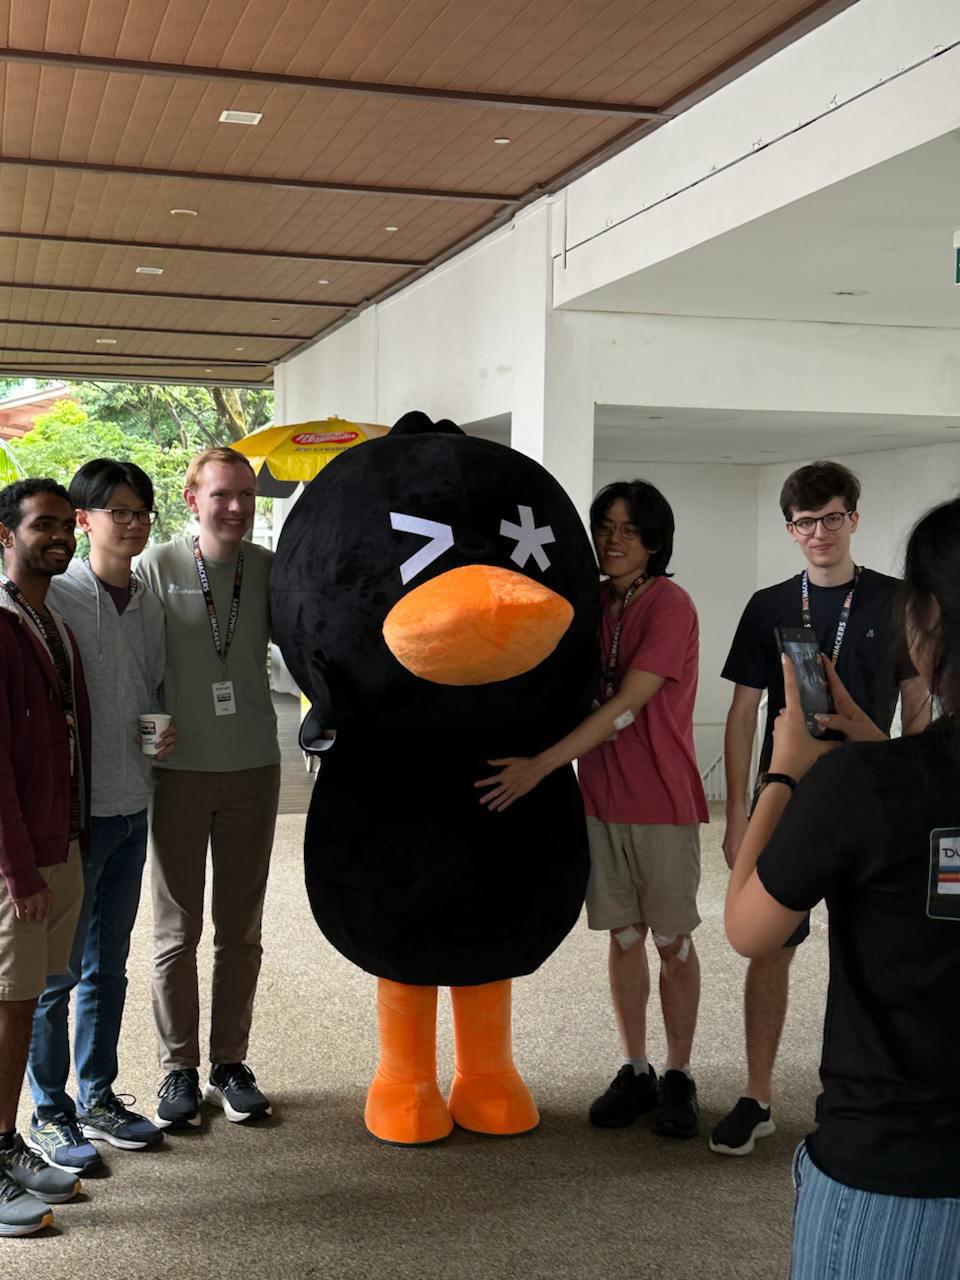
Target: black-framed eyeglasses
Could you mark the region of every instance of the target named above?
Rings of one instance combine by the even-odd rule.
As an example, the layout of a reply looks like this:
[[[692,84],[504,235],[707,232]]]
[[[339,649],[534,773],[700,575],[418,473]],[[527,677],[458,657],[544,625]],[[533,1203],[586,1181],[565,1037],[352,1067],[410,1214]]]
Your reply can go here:
[[[114,508],[91,508],[92,511],[110,514],[114,523],[123,526],[135,523],[151,525],[156,521],[158,514],[155,510],[134,510],[122,507]]]
[[[802,517],[797,520],[787,522],[789,526],[802,536],[806,537],[814,533],[818,524],[822,524],[827,531],[837,531],[843,526],[846,519],[856,513],[845,511],[831,511],[819,517]]]
[[[618,533],[624,541],[635,542],[641,539],[641,531],[637,526],[631,523],[616,524],[606,520],[600,522],[595,528],[596,537],[609,538]]]

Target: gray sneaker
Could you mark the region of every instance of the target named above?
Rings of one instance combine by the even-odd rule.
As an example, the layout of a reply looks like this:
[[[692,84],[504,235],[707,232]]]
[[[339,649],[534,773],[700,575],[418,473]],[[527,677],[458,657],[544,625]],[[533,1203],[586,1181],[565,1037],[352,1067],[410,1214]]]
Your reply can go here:
[[[24,1190],[4,1172],[0,1172],[0,1237],[13,1237],[33,1234],[51,1225],[53,1221],[53,1213],[46,1204]]]
[[[49,1165],[39,1156],[27,1148],[21,1136],[16,1134],[13,1148],[0,1152],[0,1174],[5,1174],[7,1178],[36,1199],[46,1203],[62,1203],[72,1198],[80,1188],[80,1181],[76,1175],[58,1167]]]

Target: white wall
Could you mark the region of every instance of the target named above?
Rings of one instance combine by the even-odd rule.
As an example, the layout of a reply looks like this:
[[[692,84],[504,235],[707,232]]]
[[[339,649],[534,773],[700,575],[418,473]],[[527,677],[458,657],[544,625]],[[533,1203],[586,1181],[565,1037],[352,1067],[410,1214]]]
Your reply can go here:
[[[862,482],[861,521],[852,545],[855,561],[879,571],[900,576],[907,535],[919,516],[936,503],[956,496],[960,490],[960,443],[839,456],[835,459],[850,467]],[[768,585],[799,572],[803,563],[800,552],[785,531],[778,499],[783,482],[792,469],[814,459],[801,459],[796,462],[758,468],[756,586]]]
[[[949,47],[960,40],[960,9],[955,0],[862,0],[570,186],[566,193],[566,251],[556,259],[555,286],[558,303],[587,302],[591,292],[950,131],[960,123],[960,96],[956,93],[960,51]]]
[[[678,464],[604,460],[595,464],[594,491],[615,480],[643,478],[658,486],[673,508],[676,527],[673,557],[670,566],[676,582],[690,594],[698,610],[700,625],[700,676],[694,720],[695,739],[700,767],[704,770],[721,750],[723,726],[733,688],[719,677],[742,609],[755,588],[757,547],[757,468],[752,466]]]

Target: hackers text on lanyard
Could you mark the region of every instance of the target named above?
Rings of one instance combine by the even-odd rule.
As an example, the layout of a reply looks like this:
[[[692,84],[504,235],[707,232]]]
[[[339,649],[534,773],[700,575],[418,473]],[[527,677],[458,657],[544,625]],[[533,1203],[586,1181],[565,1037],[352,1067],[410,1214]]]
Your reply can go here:
[[[831,659],[832,665],[836,667],[846,630],[849,622],[855,590],[860,579],[861,571],[860,567],[855,567],[854,579],[844,600],[839,617],[834,645]],[[810,607],[809,584],[807,571],[803,570],[801,585],[802,599],[802,620],[804,629],[813,630],[812,619]]]
[[[239,612],[244,562],[243,546],[239,547],[230,609],[225,637],[222,636],[208,576],[198,537],[194,536],[193,547],[197,571],[207,610],[215,649],[224,667],[236,630]]]
[[[604,687],[604,702],[615,696],[616,688],[616,670],[619,651],[620,639],[625,611],[636,593],[642,585],[650,579],[650,573],[643,573],[632,583],[625,593],[613,634],[608,663],[603,669]]]

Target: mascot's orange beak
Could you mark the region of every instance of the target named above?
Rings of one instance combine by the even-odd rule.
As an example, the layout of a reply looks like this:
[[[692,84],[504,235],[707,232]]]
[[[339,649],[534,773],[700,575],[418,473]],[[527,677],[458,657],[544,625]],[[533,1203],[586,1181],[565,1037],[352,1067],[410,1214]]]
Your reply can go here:
[[[485,564],[453,569],[422,584],[398,601],[385,619],[382,630],[386,644],[401,665],[417,676],[442,685],[461,686],[479,685],[505,680],[532,670],[553,652],[575,616],[569,601],[522,574]]]

